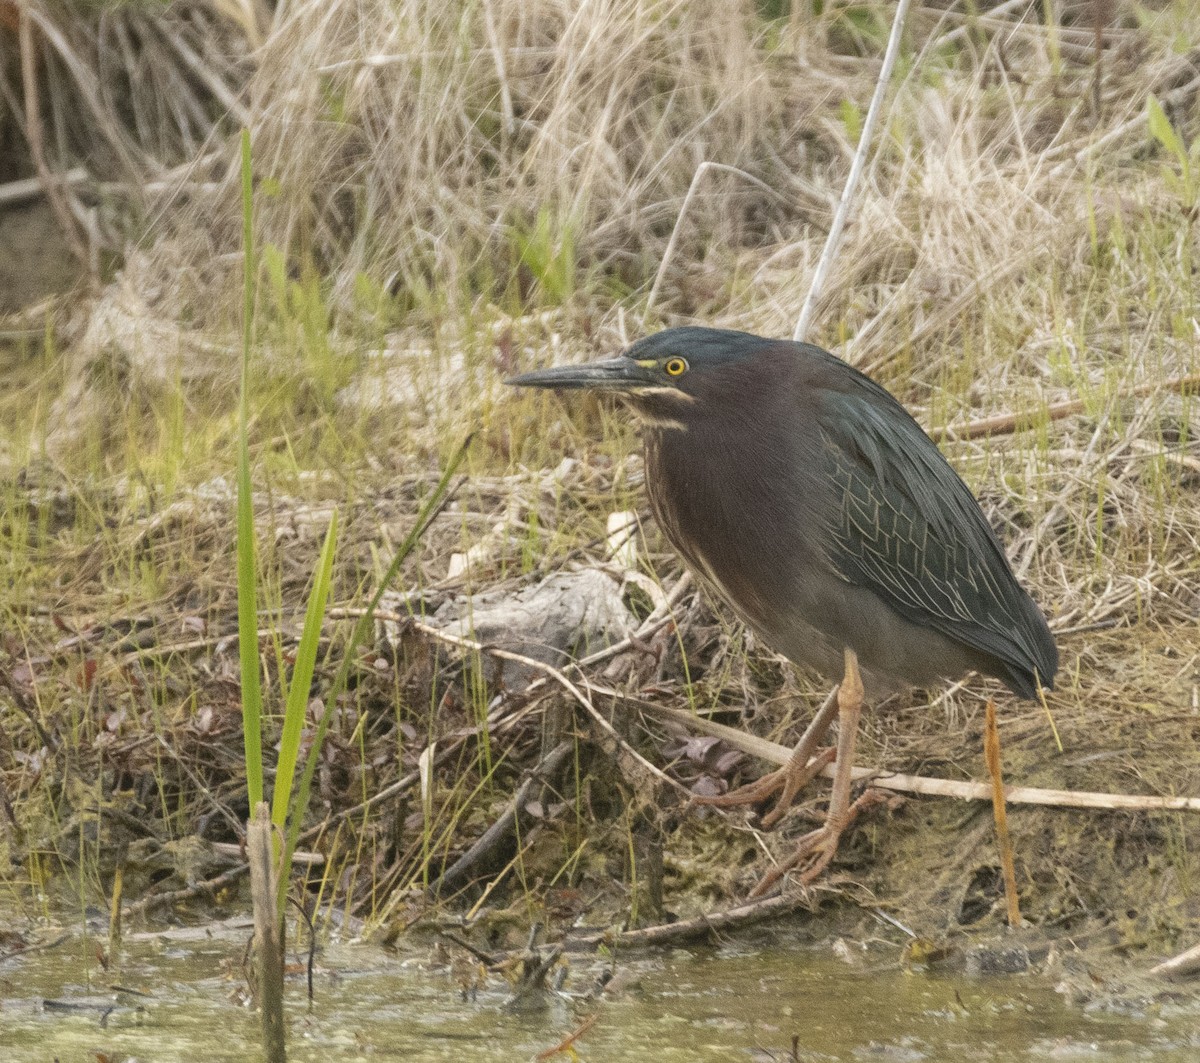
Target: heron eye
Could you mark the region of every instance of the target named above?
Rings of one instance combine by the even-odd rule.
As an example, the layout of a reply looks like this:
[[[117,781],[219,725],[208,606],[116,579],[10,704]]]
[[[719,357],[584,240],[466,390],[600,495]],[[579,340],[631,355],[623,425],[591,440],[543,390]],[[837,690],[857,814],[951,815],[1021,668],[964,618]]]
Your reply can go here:
[[[683,358],[677,357],[673,357],[668,360],[664,366],[665,371],[669,376],[676,377],[683,375],[688,369],[688,364]]]

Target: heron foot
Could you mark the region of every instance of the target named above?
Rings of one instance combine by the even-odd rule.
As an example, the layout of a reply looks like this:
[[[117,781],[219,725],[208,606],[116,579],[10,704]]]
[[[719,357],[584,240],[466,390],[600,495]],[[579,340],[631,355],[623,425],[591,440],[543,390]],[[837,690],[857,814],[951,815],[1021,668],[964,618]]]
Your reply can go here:
[[[767,873],[748,895],[752,899],[762,897],[778,884],[786,875],[799,868],[798,883],[803,886],[811,884],[826,870],[837,852],[842,834],[859,813],[872,806],[887,801],[886,797],[878,790],[868,790],[849,805],[839,824],[829,822],[801,837],[793,854],[785,861]]]
[[[727,808],[758,804],[768,800],[778,792],[779,796],[771,810],[762,817],[761,826],[766,829],[777,823],[793,802],[797,793],[835,759],[836,749],[831,748],[818,751],[806,764],[797,764],[793,761],[784,767],[766,774],[753,782],[722,795],[702,796],[693,796],[690,803],[715,807]]]

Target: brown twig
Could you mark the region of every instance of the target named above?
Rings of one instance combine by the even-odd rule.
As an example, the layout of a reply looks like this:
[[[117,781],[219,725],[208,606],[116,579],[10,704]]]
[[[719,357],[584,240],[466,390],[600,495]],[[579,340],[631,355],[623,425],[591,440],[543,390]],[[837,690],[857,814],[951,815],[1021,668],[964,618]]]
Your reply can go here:
[[[247,874],[249,870],[248,864],[242,863],[210,879],[179,889],[143,897],[124,909],[125,920],[160,908],[206,895],[210,896]]]
[[[574,1046],[575,1042],[595,1025],[599,1017],[600,1012],[595,1012],[586,1018],[560,1043],[535,1055],[536,1063],[544,1063],[557,1055],[568,1052],[575,1058]]]
[[[1032,427],[1044,418],[1054,422],[1087,410],[1089,400],[1073,399],[1052,404],[1039,411],[998,414],[967,423],[927,429],[928,434],[935,440],[963,441],[992,436],[1011,434],[1022,428]],[[1200,375],[1193,374],[1139,385],[1127,393],[1129,397],[1139,398],[1155,393],[1167,391],[1182,395],[1200,392]]]

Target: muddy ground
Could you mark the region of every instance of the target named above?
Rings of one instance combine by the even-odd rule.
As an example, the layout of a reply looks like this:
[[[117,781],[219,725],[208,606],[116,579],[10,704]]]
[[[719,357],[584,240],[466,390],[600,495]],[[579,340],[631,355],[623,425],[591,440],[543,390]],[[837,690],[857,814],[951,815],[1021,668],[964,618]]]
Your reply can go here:
[[[454,924],[482,949],[515,949],[537,922],[555,939],[583,947],[759,933],[774,920],[819,939],[872,939],[886,917],[897,946],[961,956],[1006,940],[1003,887],[989,803],[891,793],[853,826],[827,876],[744,919],[706,930],[702,919],[742,906],[750,887],[820,817],[828,783],[816,782],[776,830],[760,831],[754,816],[687,806],[687,793],[717,793],[771,767],[711,737],[661,721],[626,699],[592,694],[593,716],[533,662],[519,667],[489,655],[497,645],[552,661],[551,672],[642,628],[633,645],[571,676],[643,701],[687,711],[790,744],[823,694],[819,681],[764,650],[704,594],[685,588],[665,625],[656,624],[647,582],[609,556],[602,538],[555,572],[521,566],[511,541],[466,574],[445,578],[461,545],[481,542],[485,499],[545,497],[543,474],[462,482],[381,614],[376,645],[361,653],[320,763],[317,800],[301,843],[317,859],[294,883],[312,913],[395,945],[423,928]],[[4,699],[1,839],[7,887],[29,911],[44,903],[109,908],[119,872],[127,924],[227,914],[244,906],[240,825],[245,819],[228,486],[213,482],[164,506],[129,487],[79,485],[44,468],[27,470],[9,486],[6,516],[45,581],[10,600],[0,668]],[[1152,795],[1200,795],[1195,624],[1161,625],[1121,619],[1060,638],[1062,680],[1044,710],[973,680],[956,692],[914,692],[867,711],[858,762],[886,773],[982,781],[983,698],[998,697],[1006,779],[1021,786]],[[1051,942],[1138,969],[1193,943],[1200,934],[1192,812],[1013,807],[1009,811],[1027,950],[1038,960]],[[336,596],[348,602],[372,568],[372,544],[406,526],[428,481],[411,475],[399,485],[385,472],[348,516]],[[544,626],[547,600],[507,630],[475,631],[460,618],[539,592],[569,597],[581,583],[588,595],[611,595],[610,630],[589,626],[590,644]],[[264,521],[284,550],[284,602],[298,601],[307,577],[303,564],[329,511],[280,496],[261,500]],[[611,472],[577,465],[563,471],[573,521],[612,491]],[[670,594],[683,572],[647,518],[639,545]],[[157,594],[134,601],[111,565],[131,550],[154,575]],[[312,707],[314,720],[348,625],[334,609]],[[279,636],[263,639],[267,676],[292,644],[296,615],[288,605]],[[479,634],[487,649],[465,654],[451,640]],[[431,785],[421,786],[421,763],[434,762]],[[1113,698],[1115,683],[1138,698]]]

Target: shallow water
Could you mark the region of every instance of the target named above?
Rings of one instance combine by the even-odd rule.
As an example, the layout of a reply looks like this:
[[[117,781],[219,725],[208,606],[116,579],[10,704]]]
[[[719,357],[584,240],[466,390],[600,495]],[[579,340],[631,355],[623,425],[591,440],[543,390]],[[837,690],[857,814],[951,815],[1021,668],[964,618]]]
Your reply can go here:
[[[1175,1005],[1099,1010],[1070,1006],[1048,983],[1033,976],[986,977],[855,969],[825,951],[797,946],[751,950],[676,950],[622,964],[633,984],[601,1002],[555,998],[544,1009],[516,1016],[503,1009],[508,987],[497,978],[471,1002],[464,1002],[453,977],[416,959],[402,961],[369,946],[332,946],[321,955],[314,1010],[306,1012],[300,983],[290,985],[290,1059],[315,1062],[390,1059],[418,1061],[528,1060],[561,1040],[589,1014],[600,1016],[578,1045],[582,1059],[612,1061],[790,1060],[793,1035],[797,1035],[800,1061],[883,1061],[887,1063],[1013,1063],[1024,1060],[1189,1062],[1200,1057],[1200,1005],[1188,996]],[[106,974],[94,962],[95,942],[75,937],[47,951],[0,961],[0,1063],[94,1060],[96,1052],[144,1063],[257,1059],[257,1016],[238,1000],[244,936],[241,931],[197,943],[146,939],[127,943],[119,975]],[[586,989],[604,967],[602,961],[574,959],[568,988]],[[96,1000],[89,1010],[65,1013],[44,1008],[44,998],[76,1000]],[[148,995],[119,997],[116,1008],[102,1018],[115,979]]]

